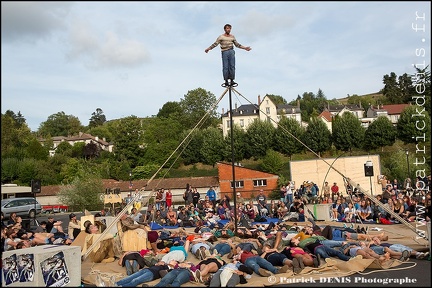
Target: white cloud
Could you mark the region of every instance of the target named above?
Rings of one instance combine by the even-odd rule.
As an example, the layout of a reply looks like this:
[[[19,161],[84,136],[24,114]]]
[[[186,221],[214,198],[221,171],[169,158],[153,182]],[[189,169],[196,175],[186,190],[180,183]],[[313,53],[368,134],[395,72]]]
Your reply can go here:
[[[149,53],[143,43],[133,39],[120,38],[118,34],[112,31],[105,32],[104,35],[99,35],[87,21],[77,22],[70,29],[67,57],[72,60],[78,60],[83,62],[86,67],[94,69],[117,68],[130,68],[139,66],[150,59]]]
[[[48,38],[54,31],[64,29],[65,27],[65,18],[70,11],[71,3],[65,2],[45,2],[11,1],[1,1],[1,23],[2,41],[10,42],[19,41],[34,41],[43,38]]]

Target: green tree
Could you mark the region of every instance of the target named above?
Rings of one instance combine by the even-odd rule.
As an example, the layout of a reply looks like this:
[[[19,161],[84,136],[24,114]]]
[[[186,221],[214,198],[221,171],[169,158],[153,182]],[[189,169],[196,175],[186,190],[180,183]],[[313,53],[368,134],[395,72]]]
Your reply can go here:
[[[203,143],[201,147],[200,152],[203,158],[203,163],[208,165],[212,165],[214,167],[216,163],[222,160],[223,158],[224,139],[222,131],[219,128],[209,127],[202,131],[203,139]]]
[[[31,140],[35,138],[32,134],[31,131],[25,122],[22,122],[12,111],[8,110],[8,113],[2,114],[1,119],[1,158],[15,158],[22,159],[26,157],[25,152],[25,148]]]
[[[364,137],[364,129],[361,125],[361,122],[352,113],[346,112],[341,116],[337,115],[333,118],[332,125],[332,138],[334,145],[338,150],[351,152],[353,148],[360,148],[362,145]]]
[[[105,139],[108,143],[112,141],[112,133],[109,128],[108,125],[100,125],[102,126],[98,126],[87,129],[86,132],[87,133],[91,135],[99,137],[99,139]]]
[[[36,160],[32,158],[26,158],[19,162],[19,174],[18,176],[19,180],[18,182],[23,185],[30,185],[32,179],[36,179],[37,173],[37,169]]]
[[[407,107],[403,110],[397,123],[397,137],[405,143],[417,143],[421,142],[430,143],[431,124],[430,116],[423,106],[412,105]]]
[[[232,131],[233,135],[233,138],[231,138],[231,129],[224,139],[225,146],[223,150],[224,160],[229,161],[233,161],[232,147],[234,151],[234,161],[239,162],[246,158],[250,158],[251,156],[248,151],[246,146],[246,132],[240,126],[235,124]],[[230,140],[233,139],[233,141]]]
[[[291,160],[291,156],[295,154],[304,151],[304,147],[297,139],[301,139],[304,132],[304,129],[301,127],[299,122],[292,118],[282,117],[278,124],[278,126],[275,131],[274,140],[274,146],[273,146],[275,150],[289,156]]]
[[[72,152],[71,157],[78,158],[84,158],[84,153],[85,145],[87,145],[83,142],[75,142],[73,146],[72,147]]]
[[[278,174],[278,172],[282,169],[283,165],[282,155],[278,152],[271,149],[269,149],[264,157],[260,166],[263,171],[274,174]]]
[[[2,157],[1,166],[1,182],[4,183],[13,183],[19,177],[20,161],[16,158],[7,158],[3,159]]]
[[[268,96],[271,100],[276,106],[280,105],[287,104],[286,98],[285,100],[282,96],[270,94],[265,95]]]
[[[157,117],[158,118],[172,118],[176,120],[180,120],[183,114],[183,110],[181,104],[178,102],[172,101],[174,102],[166,102],[158,112]]]
[[[412,82],[411,77],[406,73],[398,77],[394,72],[391,72],[390,75],[386,74],[383,78],[384,87],[382,91],[388,103],[395,104],[403,103],[407,103],[411,98],[414,92],[414,88]]]
[[[133,168],[135,167],[139,161],[139,160],[144,154],[144,145],[143,136],[144,134],[141,125],[141,120],[133,115],[128,117],[123,118],[116,122],[115,128],[113,134],[113,140],[115,144],[114,150],[117,160],[121,161],[126,160],[130,162]]]
[[[308,126],[303,136],[303,143],[313,151],[319,155],[324,152],[330,150],[332,142],[331,141],[331,134],[329,130],[322,120],[315,118],[311,118]]]
[[[70,184],[62,186],[58,194],[58,197],[61,202],[69,206],[72,211],[99,210],[103,207],[103,202],[100,197],[103,195],[104,191],[102,180],[97,176],[89,174],[85,177],[78,177],[73,180]]]
[[[106,121],[106,117],[104,114],[103,110],[99,108],[97,108],[95,112],[93,112],[91,117],[89,120],[89,125],[88,123],[89,128],[93,128],[98,126],[102,126]]]
[[[183,143],[181,147],[181,156],[185,165],[189,165],[195,163],[202,162],[201,148],[203,144],[203,132],[199,129],[194,130],[190,129],[182,132],[180,137],[183,139]]]
[[[364,143],[365,149],[370,150],[386,146],[390,146],[394,144],[396,140],[396,130],[390,120],[385,116],[381,116],[371,123],[365,132]]]
[[[146,146],[143,158],[138,163],[138,165],[142,165],[145,163],[152,163],[160,165],[167,161],[167,159],[177,148],[179,144],[179,137],[182,130],[181,123],[172,118],[165,118],[151,117],[142,122],[142,128],[144,131],[143,138]],[[177,153],[171,157],[167,163],[167,165],[171,166],[176,159]]]
[[[144,165],[135,167],[132,171],[133,175],[133,179],[149,179],[159,170],[160,166],[161,165],[153,164],[148,164]],[[165,176],[166,170],[162,169],[161,170],[157,176],[156,174],[156,177],[160,177]]]
[[[87,172],[86,168],[87,168],[86,162],[83,159],[69,158],[65,164],[61,165],[60,175],[63,180],[64,183],[72,183],[75,178],[85,177],[85,173]]]
[[[49,147],[45,147],[41,145],[39,141],[35,138],[33,137],[25,148],[25,154],[27,158],[33,158],[39,160],[48,160],[49,154]]]
[[[58,155],[63,155],[68,157],[72,157],[72,146],[69,142],[65,141],[63,141],[56,147],[55,152],[55,154]]]
[[[62,111],[55,114],[50,115],[47,120],[41,123],[39,127],[37,132],[40,136],[44,137],[48,135],[55,136],[64,136],[66,137],[71,135],[75,135],[84,130],[84,128],[81,124],[80,120],[75,116],[71,115],[67,115]]]
[[[256,119],[248,126],[246,133],[246,141],[248,149],[248,154],[252,155],[256,160],[265,156],[268,149],[272,147],[273,143],[274,136],[275,130],[274,126],[268,121],[263,121]]]
[[[199,128],[205,128],[211,126],[216,126],[220,120],[217,117],[217,106],[215,106],[216,102],[216,98],[214,94],[201,88],[196,88],[198,89],[188,91],[188,92],[180,102],[183,113],[181,120],[185,127],[190,128],[194,128],[200,122]]]

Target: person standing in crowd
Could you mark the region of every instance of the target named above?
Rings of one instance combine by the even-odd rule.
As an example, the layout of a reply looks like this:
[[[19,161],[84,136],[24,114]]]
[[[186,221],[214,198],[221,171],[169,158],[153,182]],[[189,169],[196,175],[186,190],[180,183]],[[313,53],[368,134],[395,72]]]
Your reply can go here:
[[[230,34],[232,27],[230,24],[225,24],[224,29],[225,33],[221,35],[217,38],[215,42],[206,49],[205,48],[205,53],[207,53],[214,48],[219,45],[220,45],[222,55],[223,77],[225,81],[224,85],[228,86],[237,84],[234,82],[235,76],[235,56],[234,45],[238,48],[243,49],[247,51],[251,51],[251,47],[242,45],[238,43],[234,35]],[[230,79],[231,83],[228,82]]]
[[[293,201],[293,193],[294,193],[293,189],[293,185],[291,181],[290,180],[286,186],[286,191],[285,202],[287,207],[289,207]]]
[[[331,190],[328,182],[326,181],[323,188],[323,196],[326,197],[328,198],[326,199],[330,198],[330,192]]]
[[[160,203],[162,208],[162,206],[165,207],[166,205],[166,192],[164,188],[161,188],[162,198]]]
[[[214,207],[216,204],[216,193],[213,186],[211,186],[208,191],[207,190],[206,196],[208,196],[208,200],[212,202]]]
[[[193,188],[192,197],[193,198],[192,202],[194,207],[197,208],[197,204],[198,204],[200,198],[200,194],[197,190],[197,188]]]
[[[173,197],[171,190],[172,189],[168,189],[166,192],[166,208],[167,208],[171,207],[172,203],[172,195]]]
[[[192,187],[191,187],[188,182],[188,185],[187,183],[185,191],[183,197],[183,198],[185,202],[185,206],[187,206],[191,203],[193,203],[193,197],[192,193],[193,193]]]
[[[340,193],[339,192],[339,187],[338,187],[336,182],[334,182],[332,188],[331,186],[332,198],[332,202],[335,202],[335,199],[339,197]]]

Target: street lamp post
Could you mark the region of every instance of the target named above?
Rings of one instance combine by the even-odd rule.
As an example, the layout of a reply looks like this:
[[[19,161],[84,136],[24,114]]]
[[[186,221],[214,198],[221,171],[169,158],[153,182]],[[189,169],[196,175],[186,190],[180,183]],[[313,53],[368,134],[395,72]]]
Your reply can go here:
[[[407,164],[408,176],[409,179],[410,177],[410,172],[409,157],[409,152],[407,148],[405,151]]]
[[[132,196],[132,171],[129,171],[129,194],[131,198]]]

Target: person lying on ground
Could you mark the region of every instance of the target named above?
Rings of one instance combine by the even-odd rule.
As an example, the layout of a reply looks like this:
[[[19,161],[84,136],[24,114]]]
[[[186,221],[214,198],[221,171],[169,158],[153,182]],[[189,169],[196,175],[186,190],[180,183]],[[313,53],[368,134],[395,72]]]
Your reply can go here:
[[[197,266],[198,270],[196,270],[195,274],[198,280],[198,282],[203,283],[207,281],[210,275],[210,273],[214,273],[218,271],[221,267],[227,264],[220,256],[213,254],[212,255],[208,255],[205,259],[200,261],[196,266]]]
[[[167,271],[167,273],[173,269],[178,265],[178,261],[172,260],[166,264],[162,264],[158,263],[148,268],[141,269],[120,280],[116,281],[113,286],[126,287],[137,287],[142,284],[148,282],[161,278],[162,271]]]
[[[317,257],[312,253],[308,252],[303,249],[302,248],[293,246],[293,247],[288,246],[284,248],[281,252],[282,254],[286,255],[288,259],[292,260],[297,259],[299,263],[303,262],[304,266],[315,267],[315,268],[319,267],[319,263]]]
[[[195,271],[199,269],[192,263],[179,263],[171,270],[165,275],[161,279],[154,287],[179,287],[186,283],[191,282],[189,281],[199,282],[196,275]],[[144,287],[147,287],[147,284],[143,284]]]
[[[371,249],[375,249],[374,246],[377,245],[390,249],[390,250],[395,252],[402,253],[405,251],[409,252],[408,258],[410,257],[414,257],[417,259],[424,259],[428,257],[429,253],[430,252],[423,252],[417,251],[408,246],[401,244],[383,243],[379,237],[373,237],[372,239],[373,243],[369,244]]]
[[[172,260],[175,260],[180,263],[184,262],[187,258],[189,249],[190,249],[190,241],[186,239],[184,246],[180,245],[175,245],[171,247],[168,253],[163,256],[160,262],[160,264],[164,264],[168,263]]]
[[[382,255],[377,254],[375,251],[368,247],[368,246],[364,241],[360,241],[358,245],[350,245],[348,248],[348,255],[352,257],[356,257],[356,256],[360,255],[365,259],[378,259],[380,263],[382,263],[390,259],[390,253],[385,253]]]
[[[127,275],[130,275],[145,267],[146,266],[153,266],[154,264],[144,258],[145,255],[152,256],[153,254],[151,250],[144,249],[140,251],[128,251],[124,252],[120,258],[119,257],[118,264],[121,266],[126,268]]]
[[[271,247],[273,246],[268,242],[267,241],[264,245],[263,252],[260,256],[265,259],[269,262],[274,266],[285,266],[285,265],[293,269],[294,274],[298,274],[299,273],[303,270],[304,266],[304,262],[302,260],[295,258],[294,257],[291,261],[284,253],[279,253],[277,249]]]
[[[270,262],[258,255],[248,251],[240,251],[237,261],[238,260],[246,266],[251,268],[256,274],[263,277],[267,277],[271,276],[270,271],[274,274],[279,274],[287,272],[290,267],[286,265],[279,268],[274,267]]]
[[[251,279],[251,274],[253,274],[253,270],[249,267],[248,267],[236,260],[233,260],[232,262],[225,265],[220,268],[212,277],[209,283],[208,287],[234,287],[240,284],[247,284],[247,279]]]
[[[328,240],[324,239],[314,238],[316,237],[323,237],[321,236],[312,236],[304,240],[300,241],[296,238],[291,239],[290,247],[299,246],[302,244],[304,250],[314,254],[317,256],[318,261],[322,266],[321,259],[323,259],[330,265],[334,265],[334,260],[330,257],[336,257],[344,261],[348,261],[351,257],[348,256],[338,249],[332,248],[328,246],[321,243],[321,240]]]

